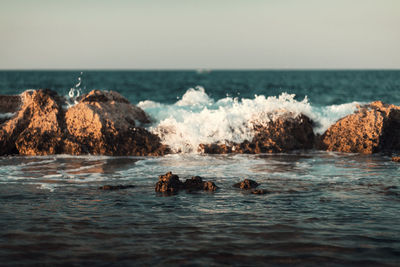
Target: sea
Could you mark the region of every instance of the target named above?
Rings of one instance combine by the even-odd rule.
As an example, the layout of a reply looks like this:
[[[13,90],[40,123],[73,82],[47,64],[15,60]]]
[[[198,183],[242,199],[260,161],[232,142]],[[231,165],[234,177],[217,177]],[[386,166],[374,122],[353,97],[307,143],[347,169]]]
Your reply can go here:
[[[321,134],[338,119],[355,111],[358,106],[377,100],[400,106],[400,70],[216,70],[200,69],[181,71],[76,70],[60,71],[0,71],[0,94],[19,94],[28,89],[48,88],[56,91],[68,100],[95,89],[116,91],[151,115],[152,124],[142,126],[161,137],[162,142],[170,147],[173,153],[162,157],[115,157],[96,155],[0,156],[0,266],[79,266],[83,265],[104,266],[400,266],[400,164],[391,161],[392,154],[367,155],[309,150],[286,153],[246,155],[205,155],[198,151],[198,144],[249,140],[254,134],[251,123],[276,110],[287,110],[295,114],[303,113],[313,120],[315,133]],[[186,192],[165,196],[153,191],[159,176],[170,170],[183,180],[198,175],[220,187],[216,192]],[[244,179],[256,180],[268,194],[254,195],[231,186]],[[98,190],[102,185],[134,185],[133,188],[112,191]],[[66,101],[66,105],[74,105],[73,101]]]

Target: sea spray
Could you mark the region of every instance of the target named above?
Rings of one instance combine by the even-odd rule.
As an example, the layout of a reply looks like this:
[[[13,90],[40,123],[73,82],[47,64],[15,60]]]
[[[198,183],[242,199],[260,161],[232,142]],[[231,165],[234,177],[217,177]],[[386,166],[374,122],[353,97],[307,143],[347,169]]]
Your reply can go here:
[[[139,102],[139,106],[152,116],[155,121],[149,130],[159,136],[164,144],[168,145],[176,153],[197,153],[199,144],[235,142],[239,143],[247,140],[251,140],[254,135],[254,125],[266,125],[283,114],[289,114],[294,117],[303,114],[312,119],[314,123],[314,129],[316,133],[323,133],[329,126],[342,117],[354,112],[358,102],[324,107],[312,107],[307,97],[300,101],[296,100],[294,94],[283,93],[278,96],[255,95],[253,99],[226,97],[216,101],[208,96],[203,87],[199,86],[188,89],[181,99],[172,105],[162,104],[148,100]]]
[[[68,108],[76,104],[77,104],[78,101],[77,100],[80,95],[82,95],[82,87],[81,89],[82,82],[83,72],[80,72],[80,76],[78,76],[78,81],[75,85],[74,87],[70,88],[70,89],[67,96],[66,97],[66,103]]]

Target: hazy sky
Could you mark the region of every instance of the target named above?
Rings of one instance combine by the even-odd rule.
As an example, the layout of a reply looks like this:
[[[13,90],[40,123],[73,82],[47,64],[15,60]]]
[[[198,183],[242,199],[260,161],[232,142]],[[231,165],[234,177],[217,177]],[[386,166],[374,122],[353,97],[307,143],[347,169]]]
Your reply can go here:
[[[186,69],[205,68],[242,69],[255,69],[344,68],[400,68],[400,0],[193,0],[108,0],[71,0],[67,1],[47,0],[0,0],[0,69],[7,69]]]

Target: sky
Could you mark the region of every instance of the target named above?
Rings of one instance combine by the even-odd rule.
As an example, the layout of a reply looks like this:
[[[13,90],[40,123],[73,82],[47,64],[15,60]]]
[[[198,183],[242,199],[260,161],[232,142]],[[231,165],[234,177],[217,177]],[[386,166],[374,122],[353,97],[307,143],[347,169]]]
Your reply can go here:
[[[60,0],[0,0],[0,69],[219,69],[400,69],[400,0],[395,0],[199,0]]]

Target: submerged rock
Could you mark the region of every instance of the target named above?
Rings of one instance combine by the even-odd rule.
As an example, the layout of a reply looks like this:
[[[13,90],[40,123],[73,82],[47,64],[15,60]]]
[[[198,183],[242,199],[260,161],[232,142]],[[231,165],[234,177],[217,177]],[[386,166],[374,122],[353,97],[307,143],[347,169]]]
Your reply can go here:
[[[400,151],[400,107],[392,105],[385,104],[380,101],[376,101],[366,105],[360,106],[356,112],[339,120],[326,131],[321,137],[320,148],[325,150],[332,151],[360,153],[369,154],[384,151]]]
[[[106,185],[99,187],[99,190],[119,190],[124,189],[133,188],[136,186],[130,185]]]
[[[214,191],[218,188],[213,182],[209,181],[203,181],[201,176],[195,176],[190,179],[186,179],[186,180],[183,184],[183,189],[191,191],[201,190],[208,191]]]
[[[199,151],[204,153],[213,154],[242,153],[255,154],[260,153],[285,152],[302,149],[309,149],[313,148],[315,135],[314,134],[312,126],[313,122],[306,116],[302,114],[295,117],[293,113],[285,112],[278,116],[274,115],[267,124],[260,124],[254,123],[254,127],[255,135],[251,141],[247,140],[241,143],[228,142],[225,144],[200,144]]]
[[[241,182],[237,183],[233,185],[233,187],[243,189],[251,189],[255,188],[259,186],[259,184],[253,180],[249,179],[245,179]]]
[[[163,155],[169,152],[168,147],[161,144],[159,137],[139,126],[149,122],[149,118],[143,110],[130,104],[127,99],[115,92],[106,92],[95,90],[81,97],[76,105],[67,110],[63,109],[64,100],[53,91],[46,89],[26,91],[19,96],[20,102],[3,108],[7,111],[15,111],[14,116],[0,124],[0,155],[15,154],[27,155],[72,154],[76,155],[87,154],[116,155]]]
[[[269,192],[267,190],[263,189],[253,189],[255,190],[251,190],[251,194],[266,194]]]
[[[218,188],[213,182],[207,181],[203,181],[202,177],[198,176],[195,176],[183,182],[180,181],[177,175],[172,174],[172,172],[169,172],[164,175],[159,175],[159,180],[156,184],[155,190],[156,192],[171,193],[177,193],[179,190],[196,191],[202,190],[207,191],[214,191]]]

